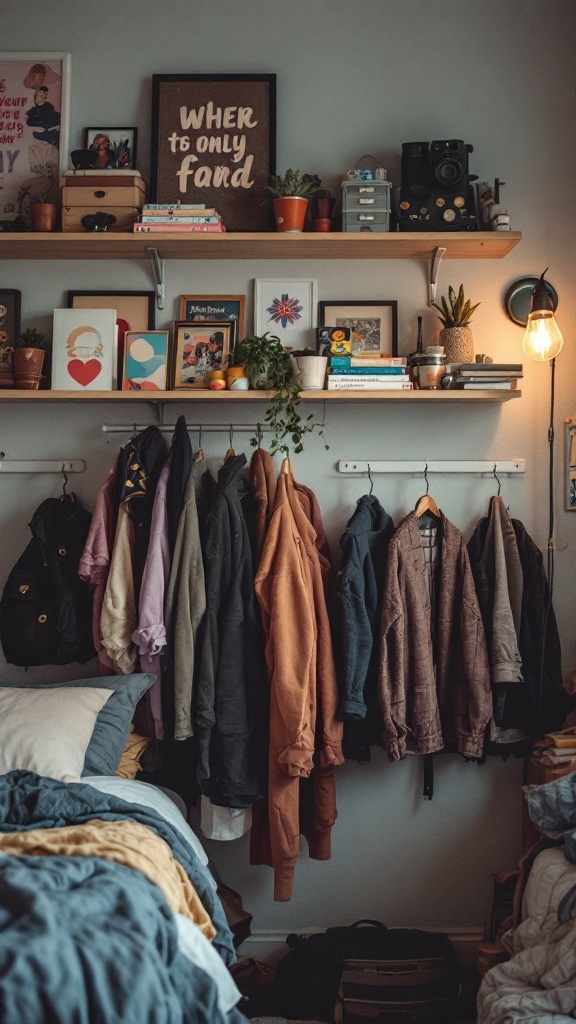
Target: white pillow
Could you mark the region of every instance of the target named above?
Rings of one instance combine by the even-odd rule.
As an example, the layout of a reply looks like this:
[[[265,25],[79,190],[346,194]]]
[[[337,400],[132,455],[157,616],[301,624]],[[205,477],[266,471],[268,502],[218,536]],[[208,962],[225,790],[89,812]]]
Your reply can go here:
[[[32,771],[38,774],[66,781],[80,781],[87,748],[92,736],[98,714],[114,691],[103,687],[75,687],[40,689],[23,689],[0,687],[0,775],[19,768]]]

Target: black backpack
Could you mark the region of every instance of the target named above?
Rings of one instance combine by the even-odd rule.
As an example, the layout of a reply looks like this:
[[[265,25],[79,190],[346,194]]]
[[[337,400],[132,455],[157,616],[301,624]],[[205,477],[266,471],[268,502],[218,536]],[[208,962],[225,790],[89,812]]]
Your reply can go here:
[[[92,636],[92,594],[87,584],[78,578],[79,562],[86,542],[92,516],[75,498],[66,495],[60,499],[50,498],[41,503],[29,524],[33,537],[9,574],[0,602],[0,638],[6,662],[25,667],[87,661],[95,655]]]

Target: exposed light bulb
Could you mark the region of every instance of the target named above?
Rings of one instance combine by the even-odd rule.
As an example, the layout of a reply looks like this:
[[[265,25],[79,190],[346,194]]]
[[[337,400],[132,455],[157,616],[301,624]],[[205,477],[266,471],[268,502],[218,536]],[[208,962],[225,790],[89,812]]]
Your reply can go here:
[[[562,334],[558,326],[553,312],[546,310],[536,310],[529,315],[522,341],[522,350],[528,357],[538,361],[548,361],[554,358],[560,353],[564,342]]]
[[[531,307],[522,341],[522,350],[528,357],[538,361],[548,361],[554,359],[560,352],[563,346],[563,337],[555,319],[552,299],[544,278],[544,270],[534,290],[531,302]]]

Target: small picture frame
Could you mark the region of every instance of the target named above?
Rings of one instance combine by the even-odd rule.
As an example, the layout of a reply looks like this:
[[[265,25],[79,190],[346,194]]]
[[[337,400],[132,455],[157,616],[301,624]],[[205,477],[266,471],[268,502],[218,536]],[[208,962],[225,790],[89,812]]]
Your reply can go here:
[[[352,329],[352,355],[398,356],[398,305],[396,300],[352,301],[333,300],[319,302],[319,317],[321,325],[327,325]]]
[[[227,367],[234,335],[234,323],[228,319],[218,321],[175,321],[174,326],[173,354],[170,378],[172,389],[206,389],[209,385],[209,373],[214,370],[221,370]]]
[[[167,387],[167,380],[169,345],[169,331],[158,330],[156,331],[127,331],[124,336],[123,365],[120,390],[127,391],[164,391]]]
[[[55,309],[53,320],[52,366],[52,390],[94,391],[113,391],[115,376],[116,342],[116,315],[114,309]]]
[[[136,169],[137,137],[138,132],[136,127],[100,128],[86,127],[85,132],[85,149],[96,152],[95,169],[100,170]]]
[[[244,338],[245,310],[245,295],[180,295],[180,302],[179,317],[180,321],[219,320],[229,320],[234,323],[235,328],[231,352],[237,343]]]
[[[254,330],[257,337],[267,332],[278,337],[285,346],[291,349],[316,348],[317,304],[317,279],[279,278],[275,279],[254,279]]]
[[[13,348],[20,331],[21,291],[14,289],[8,289],[0,288],[0,348],[7,346]]]
[[[566,510],[571,511],[576,511],[576,417],[570,417],[565,422],[565,438],[566,442],[565,449],[566,451],[565,460],[566,502]]]
[[[153,331],[155,327],[155,293],[151,291],[123,290],[119,291],[105,290],[68,290],[67,295],[67,304],[69,308],[112,308],[116,310],[117,339],[117,362],[116,377],[120,385],[122,378],[124,362],[124,339],[127,331]]]

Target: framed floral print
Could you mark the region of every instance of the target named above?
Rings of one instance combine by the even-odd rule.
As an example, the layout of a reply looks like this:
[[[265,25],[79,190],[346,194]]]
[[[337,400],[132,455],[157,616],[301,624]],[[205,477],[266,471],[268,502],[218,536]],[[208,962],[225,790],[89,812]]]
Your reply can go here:
[[[317,325],[317,279],[280,278],[278,279],[255,279],[254,292],[254,330],[257,337],[267,332],[277,336],[286,347],[293,349],[316,348],[315,330]]]

